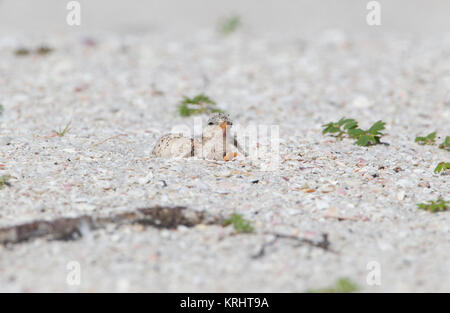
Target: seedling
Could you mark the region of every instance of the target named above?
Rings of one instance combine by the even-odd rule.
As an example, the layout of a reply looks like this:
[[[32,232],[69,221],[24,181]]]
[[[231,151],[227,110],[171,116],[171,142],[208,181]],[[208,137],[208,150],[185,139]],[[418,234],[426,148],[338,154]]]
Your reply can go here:
[[[47,46],[43,45],[42,45],[33,50],[29,50],[31,49],[23,47],[15,50],[14,53],[17,56],[27,56],[33,53],[39,55],[46,55],[54,51],[53,50],[53,49]]]
[[[14,53],[17,56],[26,56],[30,54],[32,52],[27,48],[19,48],[15,50]]]
[[[238,15],[234,15],[222,20],[219,24],[219,32],[223,34],[224,35],[228,35],[236,31],[241,25],[241,19]]]
[[[337,122],[335,123],[331,122],[327,124],[323,125],[324,129],[322,132],[324,134],[330,133],[331,134],[336,134],[335,137],[339,138],[340,140],[347,130],[356,128],[358,126],[357,122],[353,119],[350,119],[342,118]]]
[[[445,141],[444,139],[444,143],[443,141],[439,146],[440,149],[450,150],[450,136],[446,136]]]
[[[312,293],[350,293],[358,291],[358,286],[352,282],[352,281],[347,278],[342,278],[338,280],[334,286],[327,288],[314,290],[310,290],[307,292]]]
[[[69,131],[70,130],[70,126],[71,122],[68,122],[64,129],[61,130],[61,129],[58,131],[53,131],[55,132],[57,136],[62,137],[66,135]]]
[[[349,119],[343,118],[335,123],[333,122],[323,125],[324,129],[322,132],[324,134],[330,133],[331,134],[335,134],[335,138],[342,139],[346,134],[349,138],[356,139],[356,144],[360,146],[368,146],[378,144],[380,143],[380,140],[383,135],[384,134],[380,132],[385,129],[385,123],[381,121],[378,121],[371,126],[368,130],[364,130],[358,127],[358,123],[353,119]]]
[[[450,169],[450,162],[440,162],[436,167],[434,170],[434,174],[435,172],[436,174],[442,172],[440,171],[445,171],[449,169]]]
[[[232,224],[234,228],[237,233],[250,233],[254,231],[254,229],[250,222],[251,221],[246,220],[239,214],[233,214],[230,219],[226,220],[223,224],[224,228],[225,227],[231,224]]]
[[[47,46],[43,45],[39,47],[35,50],[35,52],[36,54],[41,55],[46,55],[54,51],[53,50],[53,49]]]
[[[196,114],[200,114],[204,113],[209,114],[219,112],[224,112],[216,107],[216,103],[204,94],[200,94],[192,98],[184,97],[184,99],[179,105],[179,112],[181,116],[186,117]]]
[[[430,145],[435,143],[436,133],[437,132],[433,132],[424,137],[421,137],[419,136],[415,138],[415,142],[420,144],[423,145]]]
[[[3,114],[4,110],[4,108],[2,104],[0,104],[0,116]]]
[[[10,175],[4,175],[0,176],[0,189],[3,189],[4,186],[6,186],[10,187],[11,185],[12,184],[8,181],[13,177]]]
[[[369,129],[365,131],[358,128],[348,129],[348,133],[350,137],[357,140],[356,144],[360,146],[366,146],[378,144],[380,143],[381,136],[383,136],[382,132],[380,131],[385,129],[385,123],[381,121],[378,121],[372,125]]]
[[[441,198],[437,198],[439,199],[436,201],[429,201],[426,203],[422,203],[418,204],[418,208],[424,210],[432,212],[440,212],[450,210],[450,201],[445,201]]]

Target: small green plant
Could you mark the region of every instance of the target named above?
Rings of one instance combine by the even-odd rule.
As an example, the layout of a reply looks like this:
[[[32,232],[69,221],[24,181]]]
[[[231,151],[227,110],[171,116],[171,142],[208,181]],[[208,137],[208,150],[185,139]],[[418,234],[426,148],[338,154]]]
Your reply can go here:
[[[39,46],[35,51],[36,54],[41,55],[46,55],[54,51],[53,50],[53,49],[47,46],[43,45],[41,46]]]
[[[378,144],[380,143],[380,140],[383,135],[384,134],[380,132],[385,129],[385,123],[381,121],[378,121],[371,126],[368,130],[364,130],[360,128],[358,128],[358,124],[356,120],[352,119],[341,118],[338,122],[331,122],[323,125],[323,129],[322,133],[325,134],[329,133],[334,135],[337,139],[342,139],[344,135],[347,135],[349,138],[356,139],[356,144],[360,146],[368,146]]]
[[[416,142],[423,145],[429,144],[428,145],[434,144],[436,139],[436,131],[429,134],[425,137],[417,137],[415,138],[415,142]],[[441,149],[450,150],[450,136],[446,136],[444,140],[438,147]]]
[[[444,139],[444,143],[443,141],[439,146],[440,149],[450,150],[450,136],[446,136],[445,141]]]
[[[204,113],[209,114],[217,112],[224,112],[216,107],[216,103],[204,94],[200,94],[192,98],[184,97],[184,99],[179,105],[179,112],[181,116],[186,117],[196,114],[200,114]]]
[[[436,136],[436,132],[437,131],[433,132],[424,137],[421,137],[419,136],[415,138],[415,142],[424,145],[430,145],[435,143]]]
[[[381,131],[385,129],[385,123],[381,121],[378,121],[372,125],[368,130],[364,130],[357,128],[348,129],[348,133],[350,137],[357,140],[356,144],[360,146],[365,146],[379,144],[382,135]]]
[[[242,24],[240,16],[236,15],[234,15],[220,21],[219,26],[219,32],[223,34],[224,35],[228,35],[236,31],[241,25]]]
[[[350,119],[342,118],[337,122],[335,123],[333,122],[323,125],[324,129],[322,132],[324,134],[330,133],[331,134],[337,134],[334,136],[340,139],[341,139],[345,132],[349,130],[349,129],[353,129],[357,127],[358,126],[357,122],[353,119]]]
[[[352,282],[352,281],[347,278],[342,278],[338,280],[334,286],[322,289],[312,290],[307,291],[310,293],[350,293],[358,291],[358,286]]]
[[[254,229],[250,222],[251,221],[246,220],[239,214],[233,214],[230,219],[227,219],[223,224],[224,228],[225,227],[231,224],[232,224],[234,228],[237,233],[250,233],[254,231]]]
[[[23,48],[19,48],[14,51],[14,54],[17,56],[26,56],[30,54],[32,52],[27,48],[21,47]]]
[[[0,116],[3,114],[4,110],[4,108],[2,104],[0,104]]]
[[[445,201],[441,198],[437,198],[439,199],[435,201],[429,201],[426,203],[421,203],[417,205],[419,209],[420,209],[432,212],[438,212],[450,210],[450,201]]]
[[[445,171],[449,169],[450,169],[450,162],[440,162],[436,167],[434,170],[434,174],[435,172],[436,174],[442,172],[440,171]]]
[[[10,175],[4,175],[0,176],[0,189],[3,189],[4,186],[6,186],[10,187],[11,185],[12,184],[8,181],[13,177]]]
[[[17,56],[27,56],[33,53],[39,55],[45,55],[49,54],[54,51],[53,49],[45,45],[41,45],[34,50],[30,50],[29,48],[23,47],[19,48],[14,51],[14,54]]]
[[[71,122],[68,122],[65,127],[65,128],[61,130],[61,129],[58,131],[53,131],[55,132],[57,136],[62,137],[66,135],[70,130],[70,126]]]

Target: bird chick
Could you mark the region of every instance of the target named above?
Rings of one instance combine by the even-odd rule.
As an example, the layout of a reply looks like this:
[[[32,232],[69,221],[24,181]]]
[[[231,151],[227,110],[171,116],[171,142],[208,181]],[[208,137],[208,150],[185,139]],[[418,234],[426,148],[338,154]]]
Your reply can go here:
[[[242,151],[236,140],[229,135],[229,131],[233,123],[226,114],[220,113],[216,113],[209,119],[205,128],[203,129],[201,137],[187,137],[180,134],[168,134],[160,138],[153,149],[152,156],[166,158],[195,157],[213,160],[231,160],[235,155],[235,150]]]
[[[170,158],[183,158],[187,157],[194,156],[194,145],[193,138],[186,137],[181,134],[166,134],[159,139],[153,149],[152,154],[153,157]]]

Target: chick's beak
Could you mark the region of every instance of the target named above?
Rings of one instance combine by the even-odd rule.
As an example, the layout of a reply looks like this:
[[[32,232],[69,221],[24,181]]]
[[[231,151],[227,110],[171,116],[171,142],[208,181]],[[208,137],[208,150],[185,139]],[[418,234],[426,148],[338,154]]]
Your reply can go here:
[[[220,129],[221,127],[224,131],[227,127],[227,122],[224,122],[220,124]]]

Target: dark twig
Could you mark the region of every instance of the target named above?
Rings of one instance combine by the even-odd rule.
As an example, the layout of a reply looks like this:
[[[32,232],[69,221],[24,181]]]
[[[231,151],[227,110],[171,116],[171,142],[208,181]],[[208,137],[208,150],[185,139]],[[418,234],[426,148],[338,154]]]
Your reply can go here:
[[[321,239],[317,241],[310,239],[297,236],[281,234],[279,233],[274,233],[268,232],[264,234],[274,236],[273,240],[263,243],[260,248],[252,257],[254,259],[260,258],[264,256],[266,252],[266,248],[272,246],[280,239],[286,239],[293,240],[297,242],[297,246],[306,245],[323,249],[323,250],[333,252],[333,251],[329,249],[330,243],[328,239],[328,234],[324,233],[321,234]]]
[[[139,224],[152,227],[173,229],[181,225],[192,227],[198,224],[221,224],[223,219],[205,215],[203,212],[189,211],[183,207],[156,207],[138,209],[134,211],[120,213],[105,217],[94,217],[85,215],[73,218],[60,218],[48,221],[41,220],[9,227],[0,228],[0,244],[18,243],[37,238],[44,237],[50,240],[70,240],[82,237],[83,230],[93,230],[103,228],[108,224],[122,225]]]

